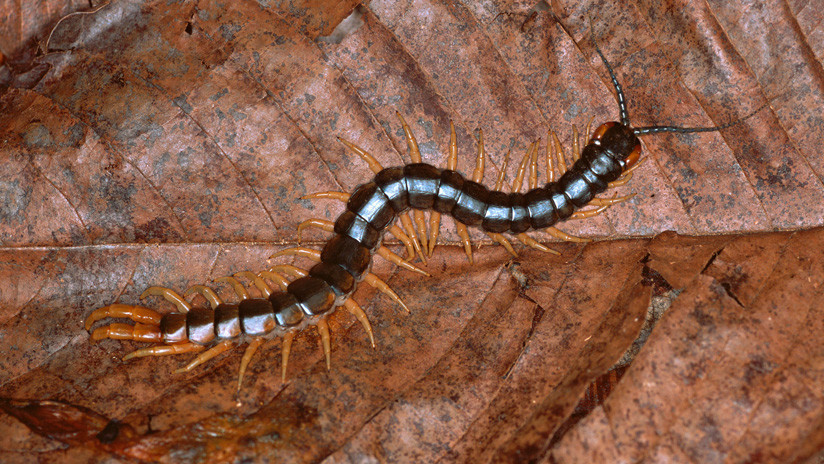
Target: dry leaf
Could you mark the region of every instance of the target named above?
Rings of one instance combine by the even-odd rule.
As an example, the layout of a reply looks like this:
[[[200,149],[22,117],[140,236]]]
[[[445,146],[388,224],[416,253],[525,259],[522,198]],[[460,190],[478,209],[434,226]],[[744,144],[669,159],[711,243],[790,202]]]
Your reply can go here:
[[[474,462],[668,460],[703,462],[796,462],[815,456],[824,441],[824,414],[820,252],[824,220],[820,67],[822,38],[815,4],[660,3],[544,2],[369,2],[329,33],[354,7],[353,3],[324,2],[168,2],[118,1],[63,18],[47,36],[44,56],[15,58],[47,73],[2,80],[0,210],[0,394],[6,403],[47,415],[64,407],[76,420],[61,425],[90,433],[81,441],[49,433],[30,415],[0,416],[0,459],[26,463],[34,452],[46,460],[105,460],[110,453],[125,459],[167,462],[232,462],[272,455],[283,461],[417,461]],[[279,340],[263,346],[235,397],[239,349],[185,375],[172,374],[187,358],[156,358],[123,363],[118,358],[140,345],[110,340],[92,346],[81,323],[93,309],[115,301],[133,304],[151,284],[181,289],[241,270],[262,269],[273,251],[294,244],[297,224],[311,216],[331,220],[341,211],[340,203],[299,200],[305,193],[329,190],[349,191],[372,176],[367,166],[338,144],[337,136],[354,141],[389,166],[409,162],[396,110],[412,125],[425,161],[441,166],[452,120],[458,132],[459,171],[471,172],[478,128],[484,129],[489,186],[510,149],[516,159],[551,127],[571,147],[571,129],[616,118],[617,108],[608,75],[594,51],[588,15],[598,42],[625,88],[633,125],[713,126],[745,116],[769,100],[770,105],[743,123],[717,133],[645,136],[648,161],[618,194],[638,194],[595,218],[561,226],[568,232],[602,240],[583,245],[553,243],[561,257],[523,250],[515,261],[496,245],[476,252],[476,265],[468,265],[449,225],[423,279],[377,260],[374,270],[406,300],[411,316],[370,288],[360,288],[356,298],[370,315],[379,347],[373,351],[362,328],[342,311],[333,318],[333,368],[327,374],[315,332],[302,333],[295,342],[287,383],[279,381]],[[577,423],[562,427],[587,388],[629,349],[643,323],[650,295],[670,308],[606,400]],[[92,434],[111,419],[136,432],[109,444]],[[309,230],[308,242],[317,247],[327,235]]]

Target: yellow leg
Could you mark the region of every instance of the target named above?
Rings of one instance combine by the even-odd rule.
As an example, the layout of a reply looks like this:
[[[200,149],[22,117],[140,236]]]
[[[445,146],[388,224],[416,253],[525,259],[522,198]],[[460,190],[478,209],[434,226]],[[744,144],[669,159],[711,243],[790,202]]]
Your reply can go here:
[[[304,277],[308,275],[307,271],[288,264],[282,264],[280,265],[275,265],[268,270],[271,272],[276,272],[281,273],[295,277]]]
[[[503,163],[495,184],[494,190],[499,191],[502,189],[505,178],[506,171],[510,160],[511,151],[508,151],[505,156]]]
[[[441,218],[441,214],[437,212],[433,211],[430,213],[429,228],[429,235],[428,244],[429,244],[427,252],[428,257],[432,256],[437,240],[439,233]]]
[[[568,169],[568,168],[564,154],[564,151],[560,141],[555,132],[552,132],[552,136],[554,148],[555,153],[557,160],[559,175],[563,175]]]
[[[346,146],[363,160],[367,163],[371,170],[376,174],[383,170],[383,166],[370,154],[361,148],[354,144],[342,138],[338,137],[338,140]]]
[[[263,344],[264,340],[263,338],[256,338],[251,341],[243,355],[240,366],[238,379],[237,390],[239,392],[241,388],[243,379],[248,366],[257,349]]]
[[[184,297],[197,293],[201,294],[209,303],[211,308],[214,309],[219,305],[223,303],[217,294],[209,287],[202,285],[195,285],[192,286],[184,292]]]
[[[414,210],[413,213],[414,222],[416,226],[417,230],[417,234],[420,239],[422,251],[420,257],[422,262],[426,263],[426,258],[424,250],[428,250],[428,237],[426,227],[426,222],[424,212],[420,210]]]
[[[269,279],[271,281],[276,283],[281,291],[286,291],[287,287],[290,281],[275,271],[271,269],[267,271],[265,270],[259,272],[259,276],[263,278]]]
[[[329,199],[336,200],[340,201],[344,203],[349,202],[350,194],[344,192],[334,191],[326,191],[324,192],[318,192],[306,195],[300,198],[303,199]]]
[[[585,238],[575,236],[562,231],[554,227],[550,227],[543,230],[554,237],[566,241],[584,243],[591,241]]]
[[[298,243],[299,245],[302,241],[302,232],[304,228],[311,227],[316,227],[328,232],[334,232],[334,223],[326,220],[314,218],[310,218],[301,222],[297,227]]]
[[[372,346],[374,349],[376,346],[375,341],[371,325],[365,313],[359,305],[353,300],[350,298],[344,301],[344,306],[350,313],[354,315],[364,328],[368,335]]]
[[[599,215],[609,207],[607,206],[601,206],[595,209],[583,210],[576,211],[572,214],[569,219],[581,219],[594,217]]]
[[[538,242],[531,237],[525,233],[521,233],[516,236],[517,239],[526,245],[536,249],[543,252],[551,253],[556,255],[560,255],[560,253]]]
[[[365,278],[366,282],[391,298],[403,308],[407,313],[411,312],[410,310],[396,293],[390,288],[388,284],[374,274],[368,273]]]
[[[622,173],[622,176],[617,179],[617,180],[610,183],[608,185],[609,188],[613,188],[622,186],[628,183],[632,178],[633,172],[648,159],[645,156],[644,158],[640,158],[637,163]]]
[[[632,193],[621,197],[607,199],[597,198],[593,199],[589,204],[595,206],[611,206],[628,200],[634,197],[636,193]]]
[[[208,361],[222,353],[231,349],[235,346],[232,340],[224,340],[206,351],[202,353],[185,366],[174,371],[175,374],[189,372],[199,365]]]
[[[554,134],[551,130],[547,130],[547,144],[545,152],[546,166],[546,172],[547,182],[555,182],[555,160],[557,159],[557,155],[555,153],[553,139]],[[533,188],[537,187],[537,181]]]
[[[230,276],[220,277],[221,278],[214,279],[215,282],[225,282],[232,286],[233,289],[240,299],[243,300],[250,298],[249,294],[245,287],[235,278]]]
[[[290,356],[291,348],[296,332],[292,331],[285,334],[282,344],[282,360],[281,364],[282,376],[282,381],[285,382],[286,380],[286,375],[289,356]]]
[[[316,324],[316,327],[321,338],[322,346],[326,361],[327,370],[331,370],[331,346],[329,330],[328,325],[324,319],[319,319]]]
[[[498,243],[504,247],[514,258],[518,256],[511,244],[502,234],[497,233],[487,232],[486,235],[490,237],[494,241]]]
[[[180,343],[182,344],[164,345],[158,345],[137,350],[130,353],[123,357],[123,362],[136,358],[152,356],[158,356],[173,355],[185,353],[201,351],[205,348],[203,345],[199,345],[192,343]]]
[[[309,248],[303,247],[294,247],[278,251],[271,255],[269,259],[273,259],[282,256],[286,256],[290,255],[304,257],[320,263],[321,252],[317,250]]]
[[[404,260],[399,256],[387,248],[382,246],[377,250],[377,254],[383,258],[405,269],[427,276],[431,276],[430,274],[419,268]]]
[[[579,135],[577,127],[574,123],[572,126],[573,133],[572,140],[572,157],[573,163],[580,159],[580,146]]]
[[[152,325],[137,323],[135,325],[119,323],[113,323],[106,326],[95,329],[90,338],[92,342],[107,339],[129,340],[158,343],[162,342],[162,335],[158,325]]]
[[[181,296],[173,290],[163,287],[153,286],[148,288],[141,294],[140,298],[141,300],[151,295],[157,296],[161,296],[168,301],[174,304],[177,308],[179,312],[186,313],[191,309],[191,305]]]
[[[410,237],[404,233],[402,229],[396,225],[392,225],[389,229],[389,232],[396,238],[404,244],[406,251],[406,255],[405,259],[410,260],[414,258],[415,253],[414,246]]]
[[[250,280],[253,284],[259,291],[263,297],[267,298],[272,294],[272,290],[259,275],[253,272],[249,271],[243,271],[235,274],[235,277],[242,277]]]
[[[421,257],[423,263],[426,264],[426,260],[423,254],[420,242],[418,240],[417,234],[408,213],[404,213],[400,215],[400,219],[404,229],[408,235],[412,240],[413,246],[417,255]]]
[[[107,317],[116,318],[127,318],[133,321],[154,325],[159,325],[162,316],[154,310],[140,306],[127,305],[121,304],[113,304],[98,309],[93,312],[88,317],[85,322],[85,327],[88,332],[94,323]]]
[[[478,147],[476,159],[476,166],[471,178],[472,181],[480,183],[483,179],[485,164],[485,151],[483,139],[483,134],[482,130],[479,130]]]
[[[461,239],[463,246],[469,262],[472,264],[473,262],[472,247],[468,230],[466,226],[453,218],[454,223],[458,234]]]

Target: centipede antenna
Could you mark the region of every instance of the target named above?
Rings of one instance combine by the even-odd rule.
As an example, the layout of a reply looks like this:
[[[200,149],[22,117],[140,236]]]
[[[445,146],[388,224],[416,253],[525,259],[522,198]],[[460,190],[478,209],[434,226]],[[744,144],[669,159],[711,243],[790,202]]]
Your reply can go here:
[[[759,112],[770,104],[770,99],[753,111],[743,117],[718,126],[704,127],[690,127],[668,126],[650,126],[633,129],[633,133],[637,136],[664,132],[677,133],[687,133],[710,132],[719,131],[736,125],[742,123]]]
[[[627,101],[621,86],[616,77],[613,69],[598,46],[593,26],[592,18],[588,15],[592,41],[595,49],[608,71],[616,93],[619,105],[621,124],[625,126],[629,126],[629,117],[627,107]]]

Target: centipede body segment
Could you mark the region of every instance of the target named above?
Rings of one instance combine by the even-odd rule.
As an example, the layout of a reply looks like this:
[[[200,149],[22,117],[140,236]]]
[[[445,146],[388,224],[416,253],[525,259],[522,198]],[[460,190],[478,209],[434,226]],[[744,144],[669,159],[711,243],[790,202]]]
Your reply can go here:
[[[181,295],[170,289],[150,286],[141,297],[160,296],[176,306],[178,311],[164,315],[143,306],[113,304],[96,310],[86,319],[86,329],[90,331],[94,323],[106,318],[129,319],[133,324],[113,323],[94,329],[91,340],[120,339],[154,343],[127,355],[123,359],[189,353],[199,354],[178,372],[186,372],[241,344],[249,342],[241,362],[237,389],[257,349],[267,340],[282,338],[281,376],[285,380],[291,345],[297,333],[313,325],[319,333],[328,368],[331,364],[328,316],[343,306],[362,324],[374,347],[374,334],[364,310],[351,298],[359,283],[365,281],[410,310],[387,284],[370,272],[373,254],[379,255],[408,270],[429,275],[409,261],[416,257],[424,263],[434,250],[442,216],[451,216],[470,263],[473,258],[467,227],[477,227],[514,254],[515,250],[504,234],[512,235],[528,246],[547,252],[554,252],[528,235],[528,231],[543,230],[562,240],[583,241],[554,227],[565,220],[589,218],[630,197],[598,198],[597,194],[628,182],[641,160],[641,144],[637,136],[659,132],[699,132],[722,129],[747,118],[723,126],[703,128],[664,126],[633,128],[630,124],[624,94],[607,60],[596,45],[596,50],[609,72],[619,103],[620,121],[600,124],[582,150],[574,135],[573,163],[568,169],[558,138],[551,131],[546,137],[546,183],[538,185],[539,141],[529,145],[509,192],[501,191],[505,179],[501,174],[492,190],[482,184],[485,157],[483,133],[479,132],[475,172],[468,178],[457,171],[457,146],[455,130],[452,126],[445,169],[423,163],[415,137],[399,113],[412,163],[385,169],[372,155],[349,141],[340,139],[343,144],[367,163],[376,176],[350,192],[321,192],[304,198],[346,201],[346,210],[333,222],[317,219],[306,220],[297,228],[318,227],[333,234],[320,251],[300,246],[280,251],[271,256],[300,255],[316,262],[308,271],[284,263],[256,273],[248,271],[215,280],[231,286],[237,296],[237,303],[224,302],[211,287],[196,284]],[[388,231],[405,245],[405,259],[381,245]],[[210,307],[196,306],[186,298],[199,293]],[[261,296],[253,298],[241,280],[255,287]],[[526,176],[529,191],[520,192]],[[422,212],[431,211],[428,223]]]

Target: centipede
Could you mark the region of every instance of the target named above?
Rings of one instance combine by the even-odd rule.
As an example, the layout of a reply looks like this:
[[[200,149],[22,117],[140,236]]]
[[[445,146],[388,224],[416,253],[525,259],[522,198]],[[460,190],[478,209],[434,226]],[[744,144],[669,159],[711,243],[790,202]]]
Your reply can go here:
[[[245,271],[213,280],[231,286],[238,300],[226,303],[210,285],[194,285],[181,294],[170,288],[151,286],[139,297],[159,296],[176,306],[176,311],[164,314],[144,306],[115,303],[96,309],[86,318],[85,325],[92,341],[111,339],[151,343],[124,356],[122,360],[196,352],[194,359],[174,372],[187,372],[229,350],[248,344],[240,362],[237,386],[239,392],[248,366],[259,347],[268,340],[281,339],[281,379],[286,382],[289,355],[296,335],[312,327],[319,333],[327,369],[331,368],[330,316],[343,306],[361,323],[374,348],[376,340],[367,315],[352,296],[362,281],[376,288],[408,312],[409,308],[389,285],[371,272],[372,258],[376,254],[409,271],[430,275],[411,261],[417,257],[424,265],[433,252],[440,232],[442,215],[451,217],[469,262],[474,261],[468,227],[477,227],[515,256],[516,252],[506,235],[514,237],[525,245],[547,253],[558,253],[527,234],[531,231],[545,231],[555,238],[568,241],[587,241],[554,227],[564,221],[593,217],[633,196],[599,198],[607,190],[626,184],[643,161],[640,137],[660,133],[686,133],[720,131],[748,119],[764,106],[735,121],[711,127],[650,126],[634,128],[630,122],[627,99],[611,65],[593,39],[594,47],[608,73],[618,102],[619,120],[603,123],[594,130],[584,148],[573,142],[573,163],[568,167],[558,137],[548,133],[545,152],[546,179],[542,186],[538,180],[538,141],[529,144],[509,193],[503,190],[505,165],[492,190],[483,185],[485,154],[482,131],[478,131],[476,167],[470,178],[457,171],[457,136],[452,122],[445,168],[423,163],[415,136],[402,116],[398,113],[412,163],[385,168],[371,154],[349,141],[339,138],[340,142],[367,164],[375,176],[349,193],[331,191],[306,195],[305,199],[330,199],[345,202],[345,209],[334,222],[311,218],[298,225],[298,246],[276,252],[270,257],[299,256],[316,262],[307,271],[290,264],[278,264],[260,272]],[[307,227],[317,227],[333,234],[321,250],[300,246],[300,232]],[[387,231],[407,249],[403,258],[382,244]],[[130,322],[111,322],[91,330],[96,323],[105,319],[125,319]],[[192,295],[201,295],[208,305],[198,305]],[[528,171],[527,192],[520,192]],[[255,287],[260,296],[250,294],[250,286]]]

